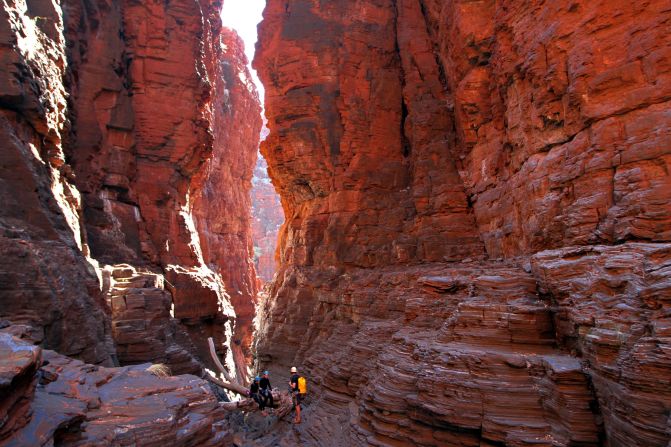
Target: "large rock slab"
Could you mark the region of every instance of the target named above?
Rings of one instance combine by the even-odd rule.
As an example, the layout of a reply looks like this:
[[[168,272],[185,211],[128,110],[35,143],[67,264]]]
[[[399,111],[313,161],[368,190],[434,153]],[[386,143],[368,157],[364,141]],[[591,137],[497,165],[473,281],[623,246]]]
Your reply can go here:
[[[220,445],[225,434],[219,430],[217,423],[224,414],[206,382],[193,376],[158,377],[146,370],[148,364],[135,367],[107,368],[87,364],[25,343],[5,333],[0,333],[0,351],[3,355],[0,370],[2,385],[0,446],[80,445],[134,445],[139,446],[172,445],[179,446]]]

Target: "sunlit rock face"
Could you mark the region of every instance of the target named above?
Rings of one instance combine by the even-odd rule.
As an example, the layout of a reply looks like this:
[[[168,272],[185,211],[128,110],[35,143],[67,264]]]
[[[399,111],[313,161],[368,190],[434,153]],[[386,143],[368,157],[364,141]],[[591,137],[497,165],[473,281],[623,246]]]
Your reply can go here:
[[[206,179],[196,195],[194,210],[196,225],[205,264],[220,276],[223,280],[236,316],[232,347],[234,359],[241,378],[247,376],[246,365],[251,363],[252,322],[254,317],[257,284],[253,258],[251,204],[252,177],[257,158],[259,137],[262,123],[258,96],[248,71],[243,42],[234,31],[224,28],[221,32],[221,52],[217,54],[213,62],[217,74],[213,78],[215,82],[213,91],[214,97],[211,114],[213,120],[214,142],[212,157],[204,171]]]
[[[644,3],[612,1],[533,2],[380,0],[319,2],[270,0],[264,13],[255,63],[266,90],[265,106],[270,134],[261,147],[273,182],[281,196],[287,220],[280,233],[280,266],[268,300],[262,302],[256,346],[259,364],[283,373],[296,363],[309,375],[316,404],[301,431],[301,440],[316,445],[556,445],[664,446],[668,443],[671,369],[669,322],[671,287],[671,198],[669,111],[671,92],[668,28],[671,12],[663,0]]]
[[[281,226],[284,222],[284,216],[279,196],[276,192],[267,173],[267,164],[263,158],[259,156],[254,172],[252,194],[252,221],[255,267],[258,276],[264,284],[272,280],[277,268],[275,256],[279,231]]]
[[[220,354],[242,379],[246,374],[256,287],[249,215],[251,182],[261,124],[259,101],[248,74],[242,44],[234,32],[221,28],[220,2],[200,1],[162,2],[47,1],[33,0],[6,3],[0,16],[1,64],[0,104],[2,116],[1,197],[0,317],[25,326],[24,335],[48,348],[93,363],[110,365],[119,360],[127,364],[171,358],[171,354],[153,352],[175,345],[173,366],[179,371],[197,371],[209,361],[206,339],[214,336]],[[112,336],[121,336],[119,358]],[[153,275],[161,281],[144,281]]]
[[[87,251],[85,229],[82,220],[82,196],[73,182],[74,176],[64,145],[71,123],[68,113],[69,92],[66,83],[68,66],[62,7],[52,2],[14,2],[4,5],[0,14],[0,127],[0,248],[0,319],[10,318],[16,325],[25,325],[26,336],[48,348],[95,363],[113,365],[115,351],[111,337],[110,321],[93,267],[85,258]]]

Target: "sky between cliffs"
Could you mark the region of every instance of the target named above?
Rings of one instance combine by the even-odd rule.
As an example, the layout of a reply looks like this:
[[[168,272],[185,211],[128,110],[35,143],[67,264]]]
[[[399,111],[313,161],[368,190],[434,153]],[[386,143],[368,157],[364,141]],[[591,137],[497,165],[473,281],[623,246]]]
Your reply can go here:
[[[264,89],[255,71],[251,68],[251,64],[254,54],[254,49],[257,38],[257,25],[262,19],[262,13],[267,0],[225,0],[222,12],[222,19],[224,26],[235,29],[244,42],[246,55],[248,59],[253,80],[256,85],[261,101],[263,101],[263,95]]]

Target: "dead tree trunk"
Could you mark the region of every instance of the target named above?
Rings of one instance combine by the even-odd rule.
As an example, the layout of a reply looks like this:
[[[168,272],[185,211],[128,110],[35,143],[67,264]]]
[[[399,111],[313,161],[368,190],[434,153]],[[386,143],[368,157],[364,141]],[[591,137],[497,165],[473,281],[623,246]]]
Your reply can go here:
[[[246,397],[247,398],[236,401],[220,403],[220,406],[228,410],[255,411],[259,410],[258,403],[253,399],[248,397],[248,389],[233,379],[221,362],[216,353],[213,340],[210,336],[208,343],[211,357],[218,370],[223,374],[226,379],[225,381],[207,374],[204,378],[221,387]],[[281,392],[276,389],[272,391],[274,403],[276,407],[275,414],[279,419],[290,413],[293,407],[293,402],[291,397],[288,392]]]
[[[228,372],[218,358],[212,337],[208,337],[208,342],[210,354],[213,361],[218,370],[223,374],[226,380],[225,381],[206,375],[206,378],[217,385],[241,395],[248,396],[248,389],[235,381]]]

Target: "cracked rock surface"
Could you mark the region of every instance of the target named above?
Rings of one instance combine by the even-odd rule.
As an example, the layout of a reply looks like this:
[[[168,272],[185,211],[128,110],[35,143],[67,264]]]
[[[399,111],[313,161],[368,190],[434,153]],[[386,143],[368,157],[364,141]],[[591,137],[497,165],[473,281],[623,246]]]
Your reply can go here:
[[[671,356],[669,347],[671,207],[670,138],[671,73],[668,34],[671,10],[666,2],[580,1],[573,2],[392,0],[344,2],[268,1],[254,63],[266,88],[265,106],[270,134],[261,147],[288,217],[280,236],[280,267],[268,298],[261,303],[256,347],[259,366],[283,375],[295,364],[309,377],[313,401],[305,423],[282,438],[306,445],[541,446],[666,446],[669,441]]]

